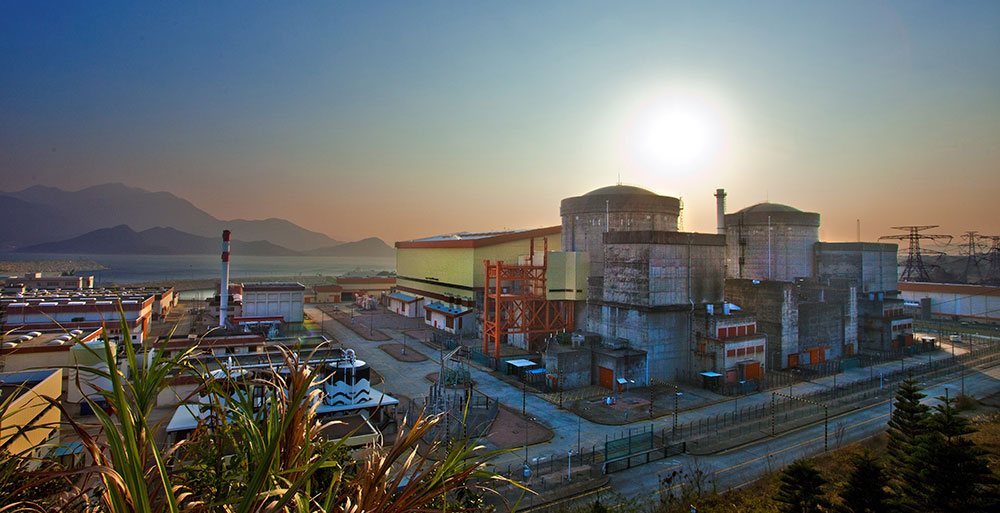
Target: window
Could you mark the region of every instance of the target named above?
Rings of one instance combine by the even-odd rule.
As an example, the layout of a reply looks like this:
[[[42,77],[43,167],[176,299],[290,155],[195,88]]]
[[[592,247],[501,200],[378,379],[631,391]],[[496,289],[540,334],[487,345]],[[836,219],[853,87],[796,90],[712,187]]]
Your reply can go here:
[[[425,310],[425,320],[430,321],[431,319],[431,311],[429,310]]]
[[[734,349],[729,349],[726,354],[728,357],[732,357],[736,356],[736,350]]]
[[[447,317],[446,320],[446,327],[454,329],[454,318],[450,317]]]
[[[721,338],[719,339],[725,338],[726,334],[726,329],[724,328],[718,328],[718,334],[717,338]]]
[[[744,348],[740,348],[738,349],[737,350],[736,355],[741,357],[746,355],[746,349]]]
[[[747,334],[747,326],[745,325],[738,327],[738,335],[742,336]]]
[[[750,324],[752,325],[748,325],[748,327],[747,334],[750,335],[754,334],[756,325],[754,324]]]

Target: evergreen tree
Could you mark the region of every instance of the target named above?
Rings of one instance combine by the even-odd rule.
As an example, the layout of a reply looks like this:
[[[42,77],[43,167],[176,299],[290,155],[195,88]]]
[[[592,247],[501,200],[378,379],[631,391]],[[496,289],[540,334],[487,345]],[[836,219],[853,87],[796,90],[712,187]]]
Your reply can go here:
[[[926,395],[921,393],[916,381],[911,376],[900,384],[896,393],[893,412],[889,422],[887,452],[890,483],[895,492],[898,507],[904,511],[921,511],[919,496],[922,485],[919,472],[922,465],[913,458],[921,436],[928,432],[927,423],[930,416],[930,408],[920,402]]]
[[[843,510],[848,513],[882,513],[891,511],[890,503],[891,495],[888,491],[888,477],[882,466],[874,455],[866,449],[852,458],[852,469],[845,486],[840,494],[843,504]]]
[[[828,482],[808,461],[798,460],[783,471],[780,479],[781,483],[775,497],[776,501],[782,503],[781,511],[788,513],[810,513],[819,511],[829,505],[823,496],[823,487]]]
[[[934,407],[935,412],[928,422],[928,432],[921,437],[913,457],[923,463],[918,475],[922,483],[922,501],[926,509],[947,513],[955,512],[994,511],[1000,507],[997,498],[996,479],[990,470],[985,456],[987,452],[963,436],[975,431],[967,419],[959,416],[952,406],[954,399],[939,397],[942,403]]]

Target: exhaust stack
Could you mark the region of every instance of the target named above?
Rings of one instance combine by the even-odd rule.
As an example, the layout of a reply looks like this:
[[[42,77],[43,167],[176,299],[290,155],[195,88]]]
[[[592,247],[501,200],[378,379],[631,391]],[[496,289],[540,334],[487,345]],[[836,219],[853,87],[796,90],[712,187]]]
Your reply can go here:
[[[220,290],[220,302],[219,325],[226,328],[227,322],[227,314],[229,294],[228,295],[229,283],[229,268],[230,246],[230,231],[225,229],[222,233],[221,273]]]
[[[717,233],[723,235],[726,233],[725,226],[725,201],[726,193],[724,189],[720,188],[716,190],[715,196],[717,199]]]

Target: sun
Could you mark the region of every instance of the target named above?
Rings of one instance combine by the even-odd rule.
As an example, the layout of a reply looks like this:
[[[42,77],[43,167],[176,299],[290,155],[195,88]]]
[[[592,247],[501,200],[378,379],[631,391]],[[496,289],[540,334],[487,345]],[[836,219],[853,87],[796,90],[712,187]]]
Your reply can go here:
[[[628,144],[631,155],[641,166],[651,171],[697,171],[707,166],[718,154],[722,136],[718,115],[710,105],[694,96],[678,94],[671,94],[658,97],[642,105],[634,114],[628,138]]]

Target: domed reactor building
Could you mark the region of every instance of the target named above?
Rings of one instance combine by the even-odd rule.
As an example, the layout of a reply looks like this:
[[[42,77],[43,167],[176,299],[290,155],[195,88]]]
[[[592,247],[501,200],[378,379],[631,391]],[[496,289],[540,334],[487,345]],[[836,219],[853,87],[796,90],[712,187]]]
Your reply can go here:
[[[576,327],[587,335],[577,335],[574,346],[588,345],[590,351],[549,351],[545,365],[567,375],[567,387],[594,383],[613,389],[646,385],[650,380],[669,381],[689,379],[695,374],[692,360],[694,311],[706,309],[704,305],[723,302],[725,271],[725,239],[724,235],[678,232],[681,204],[677,198],[659,195],[639,187],[614,185],[562,200],[561,207],[563,252],[584,252],[589,262],[586,301],[578,301],[575,307]]]

